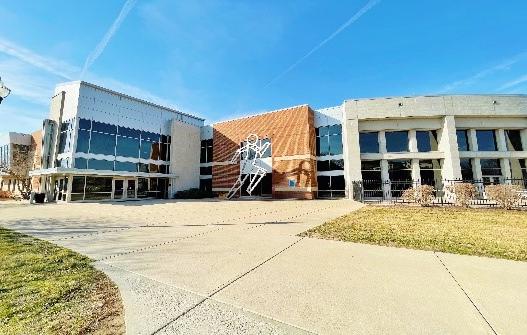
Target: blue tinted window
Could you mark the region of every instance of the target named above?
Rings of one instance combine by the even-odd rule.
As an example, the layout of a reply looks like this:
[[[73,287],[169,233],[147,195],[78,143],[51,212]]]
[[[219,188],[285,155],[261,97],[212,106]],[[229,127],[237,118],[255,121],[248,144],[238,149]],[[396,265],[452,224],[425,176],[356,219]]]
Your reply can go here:
[[[496,151],[497,149],[495,133],[493,130],[477,130],[476,133],[477,140],[478,146],[478,151]]]
[[[318,136],[325,136],[329,134],[329,127],[327,126],[323,126],[325,127],[319,127],[318,130]]]
[[[79,129],[78,134],[76,152],[79,152],[88,153],[89,147],[89,141],[90,135],[89,131]]]
[[[102,132],[103,133],[116,134],[117,132],[117,126],[95,121],[93,121],[92,124],[92,131]]]
[[[90,153],[97,154],[111,155],[115,155],[115,135],[105,134],[92,132],[91,137],[90,149]]]
[[[84,158],[75,158],[75,164],[74,168],[79,169],[87,169],[87,160]]]
[[[328,136],[324,136],[316,139],[319,141],[319,152],[316,154],[320,156],[329,155],[329,138]]]
[[[116,155],[118,156],[138,158],[139,157],[139,153],[140,143],[139,139],[128,138],[126,137],[117,136],[117,140]]]
[[[361,133],[359,134],[359,138],[360,152],[363,153],[379,153],[378,132],[370,132],[366,133]]]
[[[123,136],[135,138],[139,139],[140,137],[141,132],[139,130],[123,127],[119,127],[118,129],[118,133]]]
[[[113,161],[90,159],[88,162],[88,169],[101,170],[106,170],[113,171],[114,169],[114,161]]]
[[[387,152],[407,152],[408,150],[408,132],[406,131],[397,131],[393,132],[387,132],[385,133],[386,137],[386,140]]]
[[[128,162],[124,162],[116,161],[115,164],[115,171],[122,171],[133,172],[137,172],[137,165],[136,163]]]
[[[91,120],[81,119],[79,119],[79,129],[90,130],[91,128]]]
[[[141,138],[143,139],[147,139],[151,141],[159,141],[160,139],[160,134],[158,134],[150,132],[142,132],[141,134]]]
[[[437,151],[438,147],[437,136],[437,131],[433,130],[431,131],[417,131],[416,134],[417,143],[418,151],[420,152],[424,152]]]
[[[341,124],[338,124],[330,126],[329,127],[328,133],[331,135],[336,134],[341,134],[342,132],[342,126]]]
[[[338,155],[342,154],[343,150],[342,145],[342,135],[340,134],[335,134],[337,135],[333,135],[329,136],[330,146],[330,154],[333,155]]]
[[[140,156],[143,159],[150,159],[152,152],[152,142],[151,142],[143,140],[141,141]]]
[[[469,151],[468,133],[467,130],[457,130],[456,133],[457,137],[458,147],[459,151]]]

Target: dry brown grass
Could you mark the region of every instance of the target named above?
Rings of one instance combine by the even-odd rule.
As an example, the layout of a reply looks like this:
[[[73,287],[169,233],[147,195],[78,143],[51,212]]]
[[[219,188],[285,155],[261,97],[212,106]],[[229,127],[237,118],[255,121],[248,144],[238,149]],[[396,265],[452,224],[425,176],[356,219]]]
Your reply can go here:
[[[428,208],[404,206],[368,206],[360,210],[314,228],[302,234],[305,236],[346,241],[435,251],[527,261],[527,211],[510,211],[498,209],[467,209],[450,207],[446,208],[432,207]]]

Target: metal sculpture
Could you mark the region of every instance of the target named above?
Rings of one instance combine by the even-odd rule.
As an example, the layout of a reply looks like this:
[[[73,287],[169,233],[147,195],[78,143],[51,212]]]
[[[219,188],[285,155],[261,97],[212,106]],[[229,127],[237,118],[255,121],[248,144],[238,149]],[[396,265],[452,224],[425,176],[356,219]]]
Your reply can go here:
[[[11,90],[5,86],[0,77],[0,104],[11,92]]]
[[[240,148],[235,153],[229,163],[233,164],[237,163],[239,158],[241,163],[240,170],[240,174],[235,183],[231,188],[227,195],[227,199],[231,199],[241,188],[247,180],[249,180],[249,184],[246,190],[249,195],[251,195],[253,191],[267,173],[265,169],[258,165],[258,163],[270,146],[270,142],[263,143],[263,145],[256,134],[249,134]]]

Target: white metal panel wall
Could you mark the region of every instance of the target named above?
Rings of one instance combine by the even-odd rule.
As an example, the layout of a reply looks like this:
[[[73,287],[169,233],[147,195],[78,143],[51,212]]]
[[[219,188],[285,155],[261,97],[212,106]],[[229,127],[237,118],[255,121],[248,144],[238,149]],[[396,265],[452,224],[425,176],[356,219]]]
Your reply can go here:
[[[213,137],[213,129],[212,125],[208,125],[201,127],[201,140],[205,140],[212,139]]]
[[[338,124],[342,123],[343,115],[341,106],[332,107],[316,110],[314,112],[314,126],[317,128],[323,126]]]
[[[174,119],[199,127],[203,124],[203,120],[191,117],[175,111],[119,94],[84,83],[80,83],[77,116],[87,119],[93,119],[98,121],[146,131],[166,134],[170,134],[170,122]]]

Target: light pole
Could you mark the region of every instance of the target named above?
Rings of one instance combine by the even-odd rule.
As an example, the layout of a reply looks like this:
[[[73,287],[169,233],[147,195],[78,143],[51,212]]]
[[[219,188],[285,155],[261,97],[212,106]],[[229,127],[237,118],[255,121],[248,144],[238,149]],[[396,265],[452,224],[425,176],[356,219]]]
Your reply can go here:
[[[11,92],[11,90],[5,86],[0,77],[0,105],[4,98],[5,99]]]

